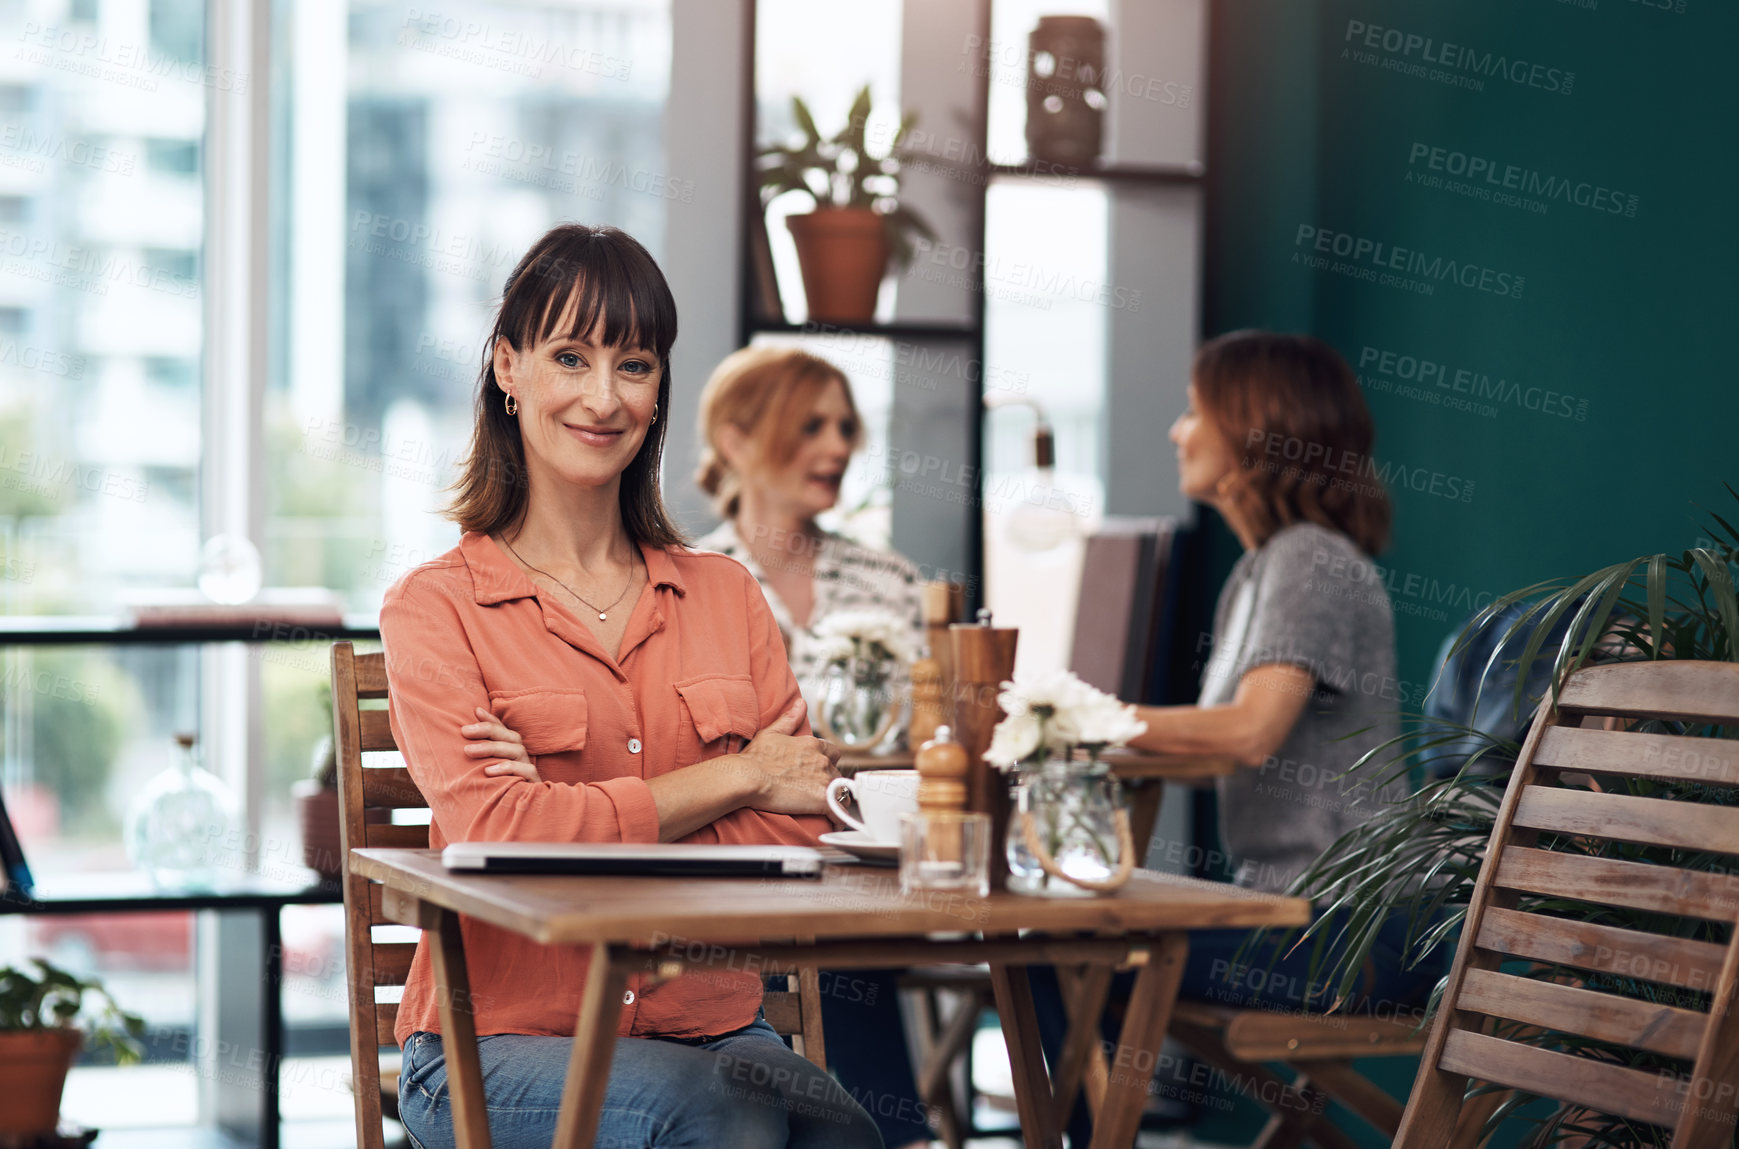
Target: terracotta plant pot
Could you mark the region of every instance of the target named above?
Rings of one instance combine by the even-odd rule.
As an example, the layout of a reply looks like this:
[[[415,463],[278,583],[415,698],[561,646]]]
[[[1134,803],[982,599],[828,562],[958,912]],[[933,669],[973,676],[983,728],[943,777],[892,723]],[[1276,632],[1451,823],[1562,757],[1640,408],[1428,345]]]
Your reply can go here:
[[[342,856],[338,792],[324,788],[310,778],[293,783],[292,790],[302,842],[303,864],[329,879],[339,879]]]
[[[810,320],[840,323],[866,323],[873,320],[879,286],[886,272],[890,249],[882,216],[866,208],[830,208],[786,218],[796,244]]]
[[[0,1080],[6,1083],[0,1091],[0,1136],[49,1134],[59,1125],[60,1104],[66,1076],[83,1043],[83,1032],[74,1029],[51,1028],[35,1030],[0,1031]]]

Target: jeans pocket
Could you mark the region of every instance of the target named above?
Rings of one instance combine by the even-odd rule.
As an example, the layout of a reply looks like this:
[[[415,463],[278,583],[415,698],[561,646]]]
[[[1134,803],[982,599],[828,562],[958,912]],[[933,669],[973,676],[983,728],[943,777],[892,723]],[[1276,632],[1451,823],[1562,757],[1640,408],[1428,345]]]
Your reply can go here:
[[[405,1088],[413,1087],[422,1088],[433,1071],[444,1063],[439,1035],[420,1031],[412,1034],[404,1050],[404,1066],[401,1084],[401,1097]]]

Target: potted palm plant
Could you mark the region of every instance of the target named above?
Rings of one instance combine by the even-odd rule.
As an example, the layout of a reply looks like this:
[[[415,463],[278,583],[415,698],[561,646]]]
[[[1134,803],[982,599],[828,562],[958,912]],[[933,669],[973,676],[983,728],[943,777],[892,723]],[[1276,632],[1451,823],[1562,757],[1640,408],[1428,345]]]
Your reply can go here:
[[[142,1058],[143,1019],[122,1011],[97,980],[80,978],[42,959],[31,959],[36,972],[16,967],[0,967],[0,1079],[7,1086],[0,1090],[0,1136],[28,1138],[53,1133],[59,1122],[60,1103],[66,1075],[84,1042],[111,1050],[119,1064],[134,1064]],[[87,994],[98,1001],[98,1008],[87,1008]],[[89,1028],[82,1032],[78,1027],[81,1021]]]
[[[1475,669],[1480,683],[1502,678],[1511,729],[1484,720],[1472,725],[1424,715],[1405,715],[1404,735],[1369,752],[1349,772],[1376,785],[1423,770],[1430,780],[1338,840],[1295,882],[1292,893],[1311,895],[1327,911],[1305,932],[1347,942],[1330,966],[1315,972],[1344,999],[1353,986],[1387,915],[1404,914],[1409,921],[1411,958],[1416,961],[1455,944],[1528,718],[1543,694],[1591,659],[1739,661],[1739,599],[1735,593],[1735,563],[1739,561],[1739,529],[1713,513],[1707,536],[1683,551],[1634,557],[1575,578],[1545,581],[1500,597],[1474,616],[1450,645],[1446,667],[1472,648],[1486,652]],[[1590,1146],[1652,1143],[1637,1125],[1565,1105],[1545,1116],[1526,1137],[1531,1146],[1571,1140]],[[1640,929],[1659,916],[1570,900],[1541,898],[1533,908],[1565,918]],[[1729,872],[1729,856],[1709,853],[1675,857],[1676,866]],[[1685,920],[1684,936],[1725,942],[1718,926]],[[1534,1098],[1518,1092],[1492,1115],[1493,1127]],[[1640,1052],[1631,1056],[1637,1068],[1669,1070],[1668,1060]],[[1739,805],[1739,795],[1724,791],[1704,796],[1710,802]],[[1654,783],[1629,778],[1630,791],[1642,797]],[[1730,731],[1686,728],[1671,733],[1722,736]],[[1559,971],[1541,965],[1531,976],[1552,977]],[[1624,989],[1649,996],[1652,988],[1625,983]],[[1542,1045],[1559,1039],[1548,1030],[1537,1031]],[[1481,698],[1474,697],[1474,713],[1490,715]],[[1645,848],[1629,856],[1648,861]]]
[[[824,139],[803,99],[793,96],[793,114],[801,134],[793,143],[765,145],[756,156],[763,210],[774,199],[788,192],[802,192],[813,201],[813,211],[786,218],[797,249],[810,319],[856,324],[872,320],[878,291],[891,259],[898,267],[910,262],[914,236],[935,237],[928,223],[899,200],[900,147],[917,116],[907,112],[887,148],[879,155],[872,155],[866,133],[871,110],[870,90],[867,83],[856,95],[843,130]]]

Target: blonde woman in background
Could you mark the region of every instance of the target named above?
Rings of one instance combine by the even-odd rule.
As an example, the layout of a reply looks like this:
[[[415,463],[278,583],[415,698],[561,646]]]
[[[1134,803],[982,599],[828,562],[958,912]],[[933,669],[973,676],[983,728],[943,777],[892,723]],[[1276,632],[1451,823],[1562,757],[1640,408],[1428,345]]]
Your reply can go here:
[[[742,561],[759,582],[786,642],[787,654],[813,717],[818,713],[825,662],[815,628],[826,617],[840,611],[882,610],[910,623],[913,651],[923,642],[918,570],[898,553],[870,549],[819,526],[816,518],[837,505],[845,472],[862,439],[862,423],[845,375],[826,360],[796,348],[750,347],[731,354],[717,365],[699,400],[703,458],[696,480],[725,522],[695,543],[695,549],[720,552]],[[897,697],[904,697],[907,679],[902,671],[893,681]],[[903,737],[904,715],[892,736]]]
[[[838,611],[883,610],[910,622],[913,651],[923,642],[918,570],[897,553],[870,549],[820,527],[816,518],[837,505],[846,468],[862,439],[862,423],[845,374],[824,359],[794,348],[750,347],[733,353],[716,366],[699,401],[703,459],[696,479],[725,521],[693,546],[738,558],[761,584],[772,613],[786,639],[787,655],[813,716],[817,714],[825,665],[814,627]],[[842,1037],[828,1042],[830,1069],[873,1118],[889,1148],[928,1144],[931,1137],[909,1056],[896,993],[897,970],[822,971],[822,1009],[825,1031]],[[893,679],[897,698],[906,696],[909,678],[902,672]],[[894,735],[903,736],[904,717]]]

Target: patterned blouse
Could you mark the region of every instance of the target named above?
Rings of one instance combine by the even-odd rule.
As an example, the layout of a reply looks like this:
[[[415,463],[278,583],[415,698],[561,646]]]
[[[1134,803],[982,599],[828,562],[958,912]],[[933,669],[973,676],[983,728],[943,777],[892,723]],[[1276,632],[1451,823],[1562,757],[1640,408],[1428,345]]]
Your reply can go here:
[[[766,574],[736,531],[734,522],[728,520],[692,544],[694,549],[725,554],[743,563],[760,584],[777,625],[785,639],[787,656],[812,716],[817,712],[827,667],[814,628],[823,618],[837,611],[881,610],[910,621],[912,651],[922,650],[926,637],[922,620],[919,571],[914,564],[895,552],[872,550],[838,534],[824,532],[818,540],[799,539],[800,546],[813,546],[814,603],[807,628],[796,627],[790,609],[766,579]],[[891,683],[897,697],[908,703],[895,727],[892,741],[903,742],[909,711],[909,674],[902,666]]]

